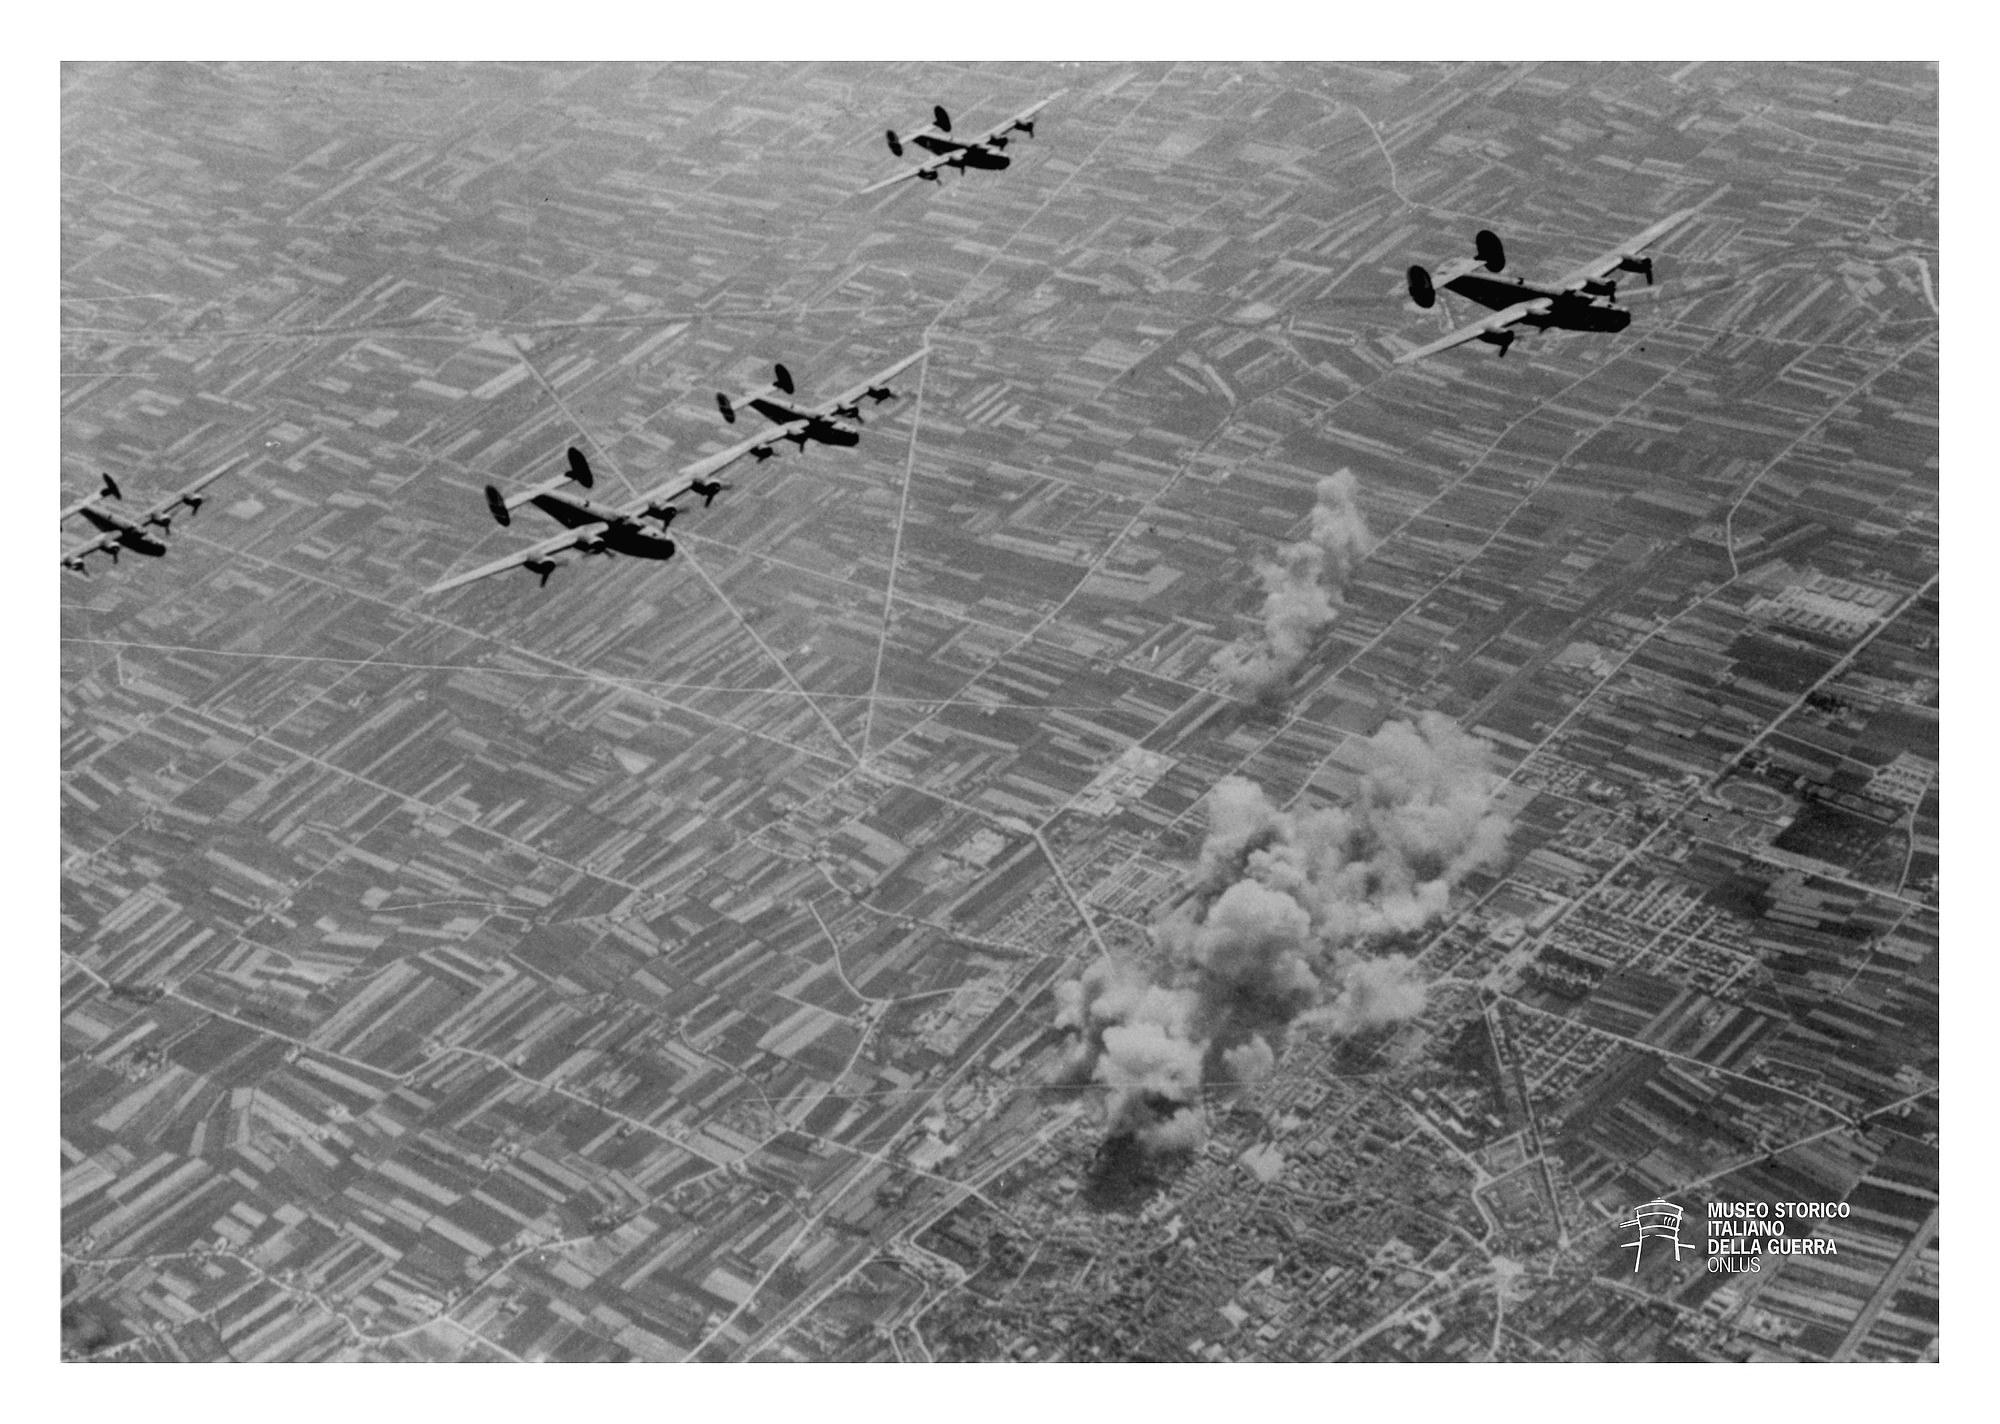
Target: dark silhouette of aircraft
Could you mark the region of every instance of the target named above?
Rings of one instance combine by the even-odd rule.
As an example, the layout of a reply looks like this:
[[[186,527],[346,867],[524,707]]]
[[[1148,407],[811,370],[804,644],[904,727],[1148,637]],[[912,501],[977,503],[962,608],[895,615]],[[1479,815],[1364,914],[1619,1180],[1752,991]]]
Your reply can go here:
[[[809,441],[847,447],[858,443],[862,426],[862,399],[871,398],[878,404],[895,395],[887,382],[928,354],[925,347],[891,365],[835,399],[817,407],[800,409],[761,393],[733,400],[723,392],[716,395],[717,405],[726,422],[735,424],[739,401],[774,422],[778,428],[708,458],[685,472],[691,475],[706,474],[746,452],[760,461],[772,458],[777,440],[791,440],[802,452]],[[787,397],[795,393],[795,384],[786,366],[778,364],[771,389]]]
[[[552,571],[576,557],[595,554],[624,554],[632,557],[663,560],[673,557],[677,544],[665,534],[679,510],[668,501],[690,488],[687,479],[676,480],[658,491],[623,506],[604,505],[568,485],[591,489],[595,478],[585,455],[573,446],[568,449],[566,473],[538,486],[505,497],[493,484],[485,487],[487,507],[498,524],[511,526],[513,509],[529,503],[564,526],[566,532],[473,570],[437,583],[425,591],[436,594],[517,566],[537,574],[545,587]]]
[[[1616,304],[1616,272],[1634,272],[1653,282],[1653,259],[1637,254],[1701,210],[1695,206],[1669,215],[1628,241],[1544,287],[1527,284],[1518,277],[1505,281],[1494,275],[1505,269],[1506,259],[1501,239],[1491,230],[1481,230],[1475,236],[1475,257],[1441,272],[1435,280],[1422,266],[1410,266],[1406,278],[1411,299],[1427,310],[1436,304],[1438,291],[1450,291],[1496,312],[1395,358],[1397,364],[1406,364],[1475,339],[1497,346],[1502,357],[1516,338],[1515,326],[1595,332],[1618,332],[1630,324],[1631,314]]]
[[[887,143],[893,155],[903,157],[906,142],[934,155],[923,163],[860,190],[864,195],[912,177],[937,183],[942,170],[948,167],[962,172],[970,168],[1005,169],[1012,159],[1003,151],[1016,130],[1034,136],[1034,115],[1064,91],[1058,91],[974,139],[964,143],[947,137],[953,125],[945,108],[934,105],[933,122],[901,139],[893,129],[887,131]]]
[[[59,519],[80,515],[101,532],[95,539],[62,554],[62,567],[87,575],[87,556],[100,551],[108,553],[115,565],[121,548],[149,557],[161,557],[168,551],[164,539],[178,510],[184,505],[191,517],[206,499],[199,492],[248,457],[238,457],[211,471],[168,498],[137,515],[126,515],[110,502],[123,503],[122,489],[109,473],[102,474],[100,493],[62,508]]]

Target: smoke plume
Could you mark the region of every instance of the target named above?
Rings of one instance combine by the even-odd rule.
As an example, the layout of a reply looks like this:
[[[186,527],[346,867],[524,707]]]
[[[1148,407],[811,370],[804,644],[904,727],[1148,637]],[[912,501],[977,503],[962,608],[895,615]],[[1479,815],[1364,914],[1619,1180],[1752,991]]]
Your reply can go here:
[[[1274,559],[1261,559],[1254,565],[1265,590],[1261,636],[1250,644],[1232,644],[1216,654],[1210,665],[1237,694],[1266,698],[1282,695],[1293,673],[1308,654],[1317,634],[1336,619],[1342,589],[1370,543],[1366,523],[1356,499],[1357,481],[1350,470],[1343,469],[1318,481],[1307,539],[1280,547]]]
[[[1500,783],[1487,745],[1435,712],[1384,726],[1363,745],[1364,771],[1354,804],[1288,812],[1273,804],[1256,783],[1236,776],[1220,781],[1208,799],[1209,831],[1190,877],[1190,895],[1152,929],[1153,944],[1165,968],[1159,983],[1132,965],[1103,962],[1058,987],[1057,1026],[1074,1031],[1068,1074],[1105,1085],[1108,1135],[1131,1137],[1148,1152],[1196,1146],[1202,1137],[1204,1095],[1238,1093],[1269,1077],[1290,1027],[1305,1022],[1342,1035],[1408,1019],[1423,1010],[1424,987],[1407,955],[1366,953],[1370,938],[1417,928],[1445,912],[1453,888],[1469,874],[1502,858],[1510,823],[1492,802]]]

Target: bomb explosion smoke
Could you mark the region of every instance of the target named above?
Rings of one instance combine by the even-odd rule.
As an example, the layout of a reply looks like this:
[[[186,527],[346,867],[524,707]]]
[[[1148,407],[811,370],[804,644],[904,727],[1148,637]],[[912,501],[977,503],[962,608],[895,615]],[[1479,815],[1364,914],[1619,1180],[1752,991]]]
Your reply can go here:
[[[1275,558],[1257,561],[1256,570],[1265,589],[1261,636],[1250,645],[1234,644],[1215,654],[1210,666],[1239,694],[1267,698],[1283,694],[1292,674],[1308,654],[1316,635],[1337,618],[1339,596],[1370,543],[1366,523],[1356,500],[1357,478],[1344,468],[1319,480],[1307,539],[1280,547]]]
[[[1417,928],[1444,913],[1454,885],[1503,857],[1510,822],[1492,803],[1500,783],[1488,746],[1434,711],[1410,722],[1387,723],[1363,745],[1364,770],[1355,804],[1287,813],[1271,803],[1257,783],[1235,776],[1219,782],[1208,800],[1209,832],[1192,873],[1189,898],[1155,925],[1151,935],[1167,969],[1159,983],[1134,966],[1105,962],[1057,988],[1057,1026],[1075,1031],[1067,1075],[1106,1086],[1107,1135],[1129,1136],[1150,1153],[1193,1147],[1203,1139],[1203,1093],[1238,1093],[1269,1077],[1290,1026],[1306,1022],[1343,1035],[1410,1018],[1424,1007],[1424,989],[1407,955],[1364,953],[1371,937]]]

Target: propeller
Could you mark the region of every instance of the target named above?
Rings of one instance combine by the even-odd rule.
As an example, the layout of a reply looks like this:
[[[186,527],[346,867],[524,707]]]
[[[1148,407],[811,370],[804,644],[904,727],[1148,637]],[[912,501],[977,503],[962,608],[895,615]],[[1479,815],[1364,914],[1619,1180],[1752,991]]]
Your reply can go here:
[[[767,444],[753,447],[750,453],[760,462],[771,459],[775,452],[771,446]]]
[[[643,511],[646,515],[659,521],[663,529],[668,528],[680,511],[678,507],[661,501],[654,501]]]
[[[523,567],[529,571],[538,575],[541,587],[546,587],[550,576],[559,565],[558,561],[553,559],[531,559],[524,562]]]

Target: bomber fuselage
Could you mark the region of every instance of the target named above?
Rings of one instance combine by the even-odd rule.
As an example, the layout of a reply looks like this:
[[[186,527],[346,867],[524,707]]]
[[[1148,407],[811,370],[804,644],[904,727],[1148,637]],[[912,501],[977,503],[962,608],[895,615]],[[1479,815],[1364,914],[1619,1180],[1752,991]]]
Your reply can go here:
[[[1012,163],[1008,155],[981,144],[968,145],[931,135],[919,135],[912,140],[933,154],[967,167],[986,169],[1004,169]]]
[[[776,438],[792,439],[803,445],[805,439],[841,447],[859,444],[860,426],[827,416],[802,412],[767,398],[759,397],[749,401],[750,406],[771,421],[792,428],[779,433]]]
[[[666,559],[674,555],[677,546],[672,539],[649,528],[622,511],[600,505],[590,499],[562,492],[548,492],[535,496],[530,502],[568,529],[603,523],[607,526],[601,537],[604,546],[614,552],[643,558]]]
[[[1552,304],[1547,311],[1523,317],[1521,324],[1546,329],[1604,332],[1620,332],[1630,324],[1631,314],[1622,308],[1600,303],[1581,293],[1542,290],[1520,281],[1503,280],[1476,271],[1458,275],[1442,285],[1446,289],[1488,308],[1500,310],[1537,298],[1548,298]]]
[[[102,532],[115,534],[123,547],[150,557],[161,557],[166,551],[165,544],[149,533],[144,525],[111,511],[87,505],[79,512]]]

